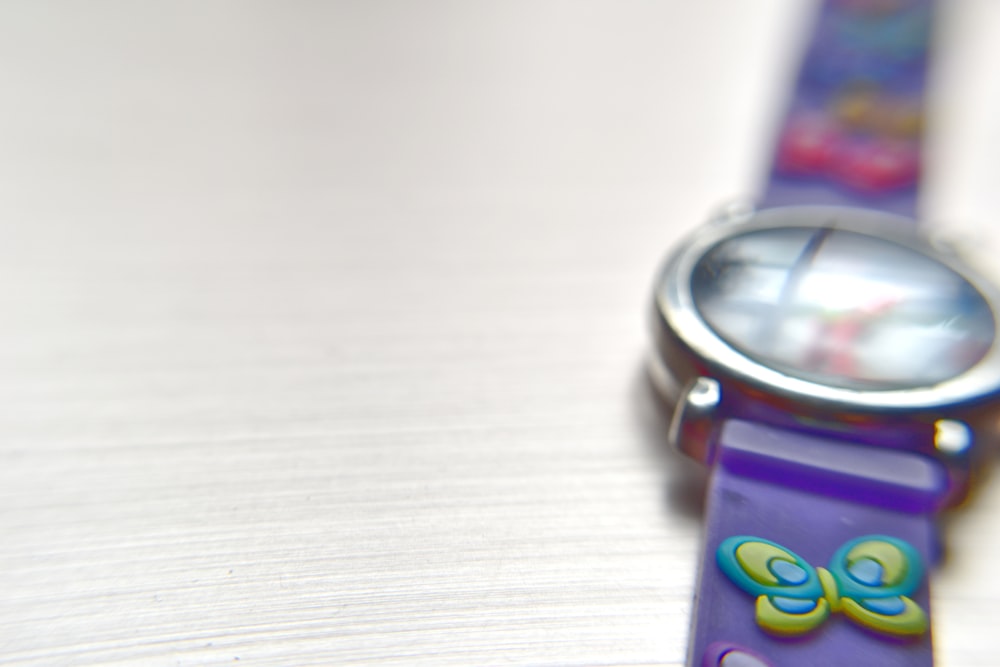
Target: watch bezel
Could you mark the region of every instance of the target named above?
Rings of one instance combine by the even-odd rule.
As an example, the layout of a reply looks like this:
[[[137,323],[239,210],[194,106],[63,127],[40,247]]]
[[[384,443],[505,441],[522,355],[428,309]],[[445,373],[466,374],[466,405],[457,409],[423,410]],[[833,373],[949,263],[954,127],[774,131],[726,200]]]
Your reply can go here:
[[[829,206],[790,206],[761,210],[730,224],[707,224],[697,229],[678,246],[658,275],[654,299],[660,322],[695,360],[723,375],[722,380],[731,379],[773,395],[816,406],[845,411],[923,412],[951,407],[958,408],[984,401],[1000,392],[1000,292],[988,281],[952,254],[940,251],[918,233],[914,221],[904,217],[867,209]],[[861,389],[832,386],[792,376],[757,361],[728,343],[705,321],[694,302],[691,280],[695,267],[704,255],[722,241],[749,232],[783,227],[834,228],[890,241],[910,249],[944,265],[969,282],[983,297],[993,312],[996,334],[988,351],[980,360],[964,372],[934,385],[900,389]],[[663,359],[668,369],[677,367],[668,359]]]

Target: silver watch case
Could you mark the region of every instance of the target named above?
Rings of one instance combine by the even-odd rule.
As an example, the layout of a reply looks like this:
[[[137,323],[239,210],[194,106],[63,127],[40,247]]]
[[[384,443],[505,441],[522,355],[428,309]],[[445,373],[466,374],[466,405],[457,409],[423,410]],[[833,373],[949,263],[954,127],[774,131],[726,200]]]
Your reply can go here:
[[[864,414],[868,420],[896,421],[906,417],[942,419],[972,411],[978,415],[994,406],[1000,394],[1000,348],[996,333],[984,356],[959,374],[927,386],[883,389],[835,386],[793,375],[760,361],[727,342],[706,320],[695,303],[692,281],[699,261],[722,242],[753,231],[786,228],[806,228],[843,230],[887,241],[914,251],[952,270],[977,290],[993,313],[994,332],[1000,332],[1000,292],[953,253],[936,246],[918,233],[913,220],[872,210],[841,207],[797,206],[751,211],[738,207],[696,229],[670,255],[657,279],[654,291],[653,325],[657,357],[653,365],[669,375],[676,387],[690,386],[698,377],[709,376],[725,385],[732,384],[767,397],[806,415]]]

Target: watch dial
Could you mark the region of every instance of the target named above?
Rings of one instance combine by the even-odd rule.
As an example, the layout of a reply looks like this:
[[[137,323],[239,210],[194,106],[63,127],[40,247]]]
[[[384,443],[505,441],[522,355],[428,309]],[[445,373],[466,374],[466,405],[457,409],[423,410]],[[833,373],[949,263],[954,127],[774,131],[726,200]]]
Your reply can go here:
[[[962,374],[983,358],[994,341],[995,320],[984,298],[968,281],[950,268],[910,248],[863,234],[828,228],[777,228],[749,232],[718,243],[699,260],[692,276],[692,293],[696,307],[707,324],[726,342],[756,362],[795,377],[829,386],[863,390],[893,390],[931,386]]]

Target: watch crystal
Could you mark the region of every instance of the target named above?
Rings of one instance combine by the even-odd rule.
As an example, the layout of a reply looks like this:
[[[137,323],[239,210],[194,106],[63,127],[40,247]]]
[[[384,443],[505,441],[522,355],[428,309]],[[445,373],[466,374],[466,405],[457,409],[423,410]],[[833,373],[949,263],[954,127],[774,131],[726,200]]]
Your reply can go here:
[[[754,361],[794,377],[834,387],[861,390],[896,390],[931,386],[962,374],[982,359],[994,341],[995,325],[989,306],[975,287],[951,268],[911,248],[871,236],[841,229],[788,227],[756,230],[724,240],[712,248],[698,261],[691,282],[693,301],[702,318],[724,341]]]

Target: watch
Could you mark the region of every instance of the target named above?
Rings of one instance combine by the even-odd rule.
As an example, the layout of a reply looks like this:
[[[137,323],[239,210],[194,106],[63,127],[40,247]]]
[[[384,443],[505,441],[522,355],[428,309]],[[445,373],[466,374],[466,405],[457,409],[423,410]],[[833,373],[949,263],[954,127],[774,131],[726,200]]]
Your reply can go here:
[[[924,666],[933,664],[928,579],[940,551],[936,515],[964,499],[994,438],[990,417],[1000,404],[999,292],[949,248],[922,235],[915,221],[924,95],[932,20],[932,0],[823,0],[775,147],[772,171],[759,205],[728,205],[683,241],[669,256],[654,285],[652,377],[675,405],[669,440],[684,453],[709,466],[703,551],[693,612],[688,664],[692,667]]]

